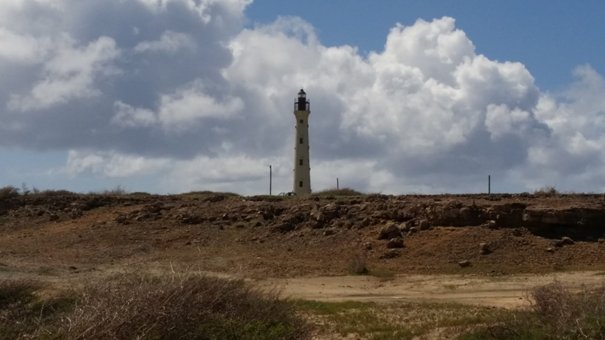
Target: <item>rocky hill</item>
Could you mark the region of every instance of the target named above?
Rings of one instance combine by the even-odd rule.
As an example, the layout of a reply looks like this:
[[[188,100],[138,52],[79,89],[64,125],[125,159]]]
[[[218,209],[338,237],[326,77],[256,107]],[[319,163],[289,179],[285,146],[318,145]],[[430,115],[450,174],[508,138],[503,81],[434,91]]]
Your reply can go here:
[[[175,265],[209,271],[233,273],[251,277],[270,276],[340,275],[366,267],[372,270],[402,273],[440,273],[463,272],[497,274],[605,268],[605,198],[601,195],[563,195],[555,194],[533,195],[437,195],[431,196],[341,195],[337,192],[303,198],[267,196],[244,197],[232,194],[203,192],[164,196],[142,194],[77,194],[60,191],[24,194],[0,194],[0,271],[60,274],[102,271],[128,267],[132,268]]]

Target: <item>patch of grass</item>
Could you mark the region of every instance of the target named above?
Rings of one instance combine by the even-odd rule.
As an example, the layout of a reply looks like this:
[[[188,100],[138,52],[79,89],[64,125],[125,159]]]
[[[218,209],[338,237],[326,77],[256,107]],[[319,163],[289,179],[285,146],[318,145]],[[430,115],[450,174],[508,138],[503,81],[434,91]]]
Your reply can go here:
[[[375,269],[370,269],[368,273],[368,275],[376,277],[383,281],[393,280],[396,276],[395,272],[383,269],[377,268]]]
[[[455,334],[460,334],[467,330],[475,328],[482,324],[496,322],[506,310],[453,304],[417,304],[413,303],[387,304],[356,302],[337,302],[297,301],[296,305],[299,310],[317,325],[318,331],[321,335],[329,336],[335,334],[346,336],[352,334],[369,339],[410,339],[416,337],[437,338],[441,337],[432,333],[436,330],[446,329],[448,335]]]
[[[394,323],[377,313],[379,307],[376,303],[348,302],[330,302],[308,301],[299,301],[295,303],[299,309],[306,313],[320,317],[325,322],[321,322],[323,330],[329,333],[337,333],[344,337],[350,334],[356,334],[368,339],[409,339],[414,336],[413,332],[405,326]]]
[[[35,338],[51,338],[52,332],[46,329],[46,325],[52,324],[58,322],[60,315],[72,309],[75,303],[75,299],[71,297],[55,297],[42,300],[37,296],[37,292],[42,287],[37,283],[26,281],[0,281],[0,339]]]

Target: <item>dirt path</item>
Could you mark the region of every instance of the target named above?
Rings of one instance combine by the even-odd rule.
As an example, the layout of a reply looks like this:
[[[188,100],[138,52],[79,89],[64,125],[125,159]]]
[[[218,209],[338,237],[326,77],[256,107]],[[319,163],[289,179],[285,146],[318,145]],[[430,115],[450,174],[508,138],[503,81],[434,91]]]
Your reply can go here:
[[[295,299],[317,300],[324,301],[361,301],[384,302],[402,301],[417,302],[450,302],[508,308],[516,308],[528,305],[528,291],[535,287],[543,285],[557,281],[574,290],[579,290],[584,287],[589,288],[605,285],[605,272],[585,271],[587,272],[568,272],[544,274],[525,274],[491,277],[472,275],[398,275],[392,278],[382,278],[370,276],[351,276],[317,277],[263,280],[258,282],[261,286],[274,287],[282,291],[283,296]]]

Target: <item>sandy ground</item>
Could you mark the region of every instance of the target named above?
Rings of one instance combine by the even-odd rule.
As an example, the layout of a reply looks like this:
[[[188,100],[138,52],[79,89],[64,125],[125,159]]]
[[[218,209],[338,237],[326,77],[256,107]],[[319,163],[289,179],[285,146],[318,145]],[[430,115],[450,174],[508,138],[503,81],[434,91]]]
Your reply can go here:
[[[439,303],[458,303],[507,308],[521,308],[529,305],[528,293],[533,288],[551,283],[558,282],[573,290],[577,290],[594,288],[605,284],[605,272],[584,271],[582,272],[567,272],[544,274],[531,274],[488,277],[476,275],[397,275],[391,278],[384,278],[369,276],[304,277],[298,278],[261,280],[256,283],[264,287],[274,287],[282,292],[283,296],[294,299],[332,301],[397,302],[395,301]]]

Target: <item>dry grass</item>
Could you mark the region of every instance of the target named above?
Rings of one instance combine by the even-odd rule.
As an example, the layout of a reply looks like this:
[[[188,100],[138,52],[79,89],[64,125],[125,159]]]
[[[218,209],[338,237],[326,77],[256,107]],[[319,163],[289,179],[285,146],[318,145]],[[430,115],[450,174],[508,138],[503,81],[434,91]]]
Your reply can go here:
[[[236,281],[189,275],[178,277],[152,277],[136,275],[119,275],[107,281],[92,285],[77,293],[68,308],[48,308],[48,301],[41,301],[35,296],[36,286],[21,282],[5,282],[0,285],[0,335],[0,339],[34,338],[67,339],[298,339],[307,337],[307,327],[296,315],[289,303],[279,300],[275,294],[262,293],[248,286],[241,281]]]
[[[522,311],[513,313],[499,323],[491,325],[467,335],[463,339],[605,339],[605,287],[592,291],[585,290],[579,293],[573,293],[559,283],[555,283],[534,289],[531,293],[532,307],[530,311]]]

